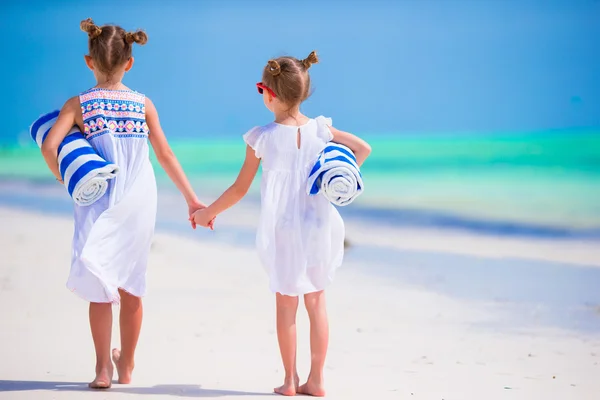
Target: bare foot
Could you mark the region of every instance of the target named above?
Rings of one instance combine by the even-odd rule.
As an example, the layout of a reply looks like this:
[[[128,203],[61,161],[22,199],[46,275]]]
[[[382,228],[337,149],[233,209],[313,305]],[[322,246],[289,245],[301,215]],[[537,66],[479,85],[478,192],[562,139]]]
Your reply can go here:
[[[91,389],[108,389],[112,386],[113,368],[111,364],[109,367],[97,369],[96,376],[94,380],[87,385]]]
[[[274,389],[274,392],[281,395],[286,396],[295,396],[299,385],[299,377],[297,376],[296,375],[293,381],[291,381],[287,379],[285,380],[283,385]]]
[[[118,377],[118,384],[127,384],[131,383],[132,377],[133,365],[125,365],[121,360],[121,354],[120,350],[116,348],[112,350],[112,359],[117,369]]]
[[[297,393],[317,397],[324,397],[325,393],[324,384],[315,382],[309,380],[298,388]]]

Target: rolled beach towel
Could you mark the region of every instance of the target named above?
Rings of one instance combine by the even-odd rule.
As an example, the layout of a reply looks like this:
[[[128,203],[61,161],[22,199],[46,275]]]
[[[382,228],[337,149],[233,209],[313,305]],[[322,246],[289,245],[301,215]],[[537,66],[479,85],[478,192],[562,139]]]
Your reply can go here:
[[[65,187],[75,203],[81,206],[90,206],[104,195],[108,187],[108,180],[114,178],[118,172],[118,167],[114,164],[108,162],[99,156],[81,132],[78,127],[74,125],[58,148],[58,160],[59,168]],[[60,111],[56,110],[40,117],[31,125],[30,132],[32,138],[40,148],[58,117]]]
[[[364,187],[361,174],[354,155],[352,151],[346,146],[336,143],[330,142],[319,156],[319,158],[310,172],[307,184],[307,193],[310,195],[315,195],[321,192],[330,202],[338,206],[344,206],[353,202],[362,192]]]

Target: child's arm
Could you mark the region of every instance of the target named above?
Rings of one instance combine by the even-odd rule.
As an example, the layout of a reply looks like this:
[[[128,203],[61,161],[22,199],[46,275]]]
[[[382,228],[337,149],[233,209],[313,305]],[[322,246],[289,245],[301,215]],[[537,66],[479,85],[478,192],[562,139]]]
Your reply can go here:
[[[78,97],[73,97],[64,104],[60,112],[56,122],[52,127],[41,147],[42,154],[49,168],[58,181],[63,183],[58,164],[58,150],[59,146],[73,126],[76,124],[76,117],[80,107],[79,101]]]
[[[258,170],[260,163],[260,159],[256,157],[255,151],[249,146],[246,147],[246,155],[244,163],[236,180],[216,201],[206,208],[195,213],[193,216],[195,223],[202,226],[206,226],[211,221],[219,214],[231,207],[241,200],[247,193]]]
[[[146,104],[146,122],[150,131],[149,138],[150,141],[159,163],[184,197],[189,207],[189,216],[196,210],[206,207],[203,203],[199,201],[181,166],[169,145],[165,135],[160,124],[158,113],[154,105],[150,99],[146,97],[145,106]],[[192,224],[194,228],[196,224]]]
[[[352,134],[347,132],[341,131],[331,126],[330,130],[333,135],[332,141],[346,146],[352,150],[355,155],[358,165],[361,166],[364,162],[371,152],[371,147],[367,142]]]

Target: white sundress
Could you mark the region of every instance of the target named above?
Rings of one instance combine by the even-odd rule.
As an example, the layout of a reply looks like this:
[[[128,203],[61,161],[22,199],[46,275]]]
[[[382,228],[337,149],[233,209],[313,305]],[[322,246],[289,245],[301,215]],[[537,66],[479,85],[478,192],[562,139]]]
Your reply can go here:
[[[118,303],[120,299],[118,289],[122,289],[135,296],[142,297],[146,291],[146,273],[148,257],[154,232],[157,203],[157,191],[155,178],[149,157],[148,137],[149,133],[145,118],[145,95],[133,91],[119,90],[92,89],[80,94],[80,99],[86,138],[102,158],[119,166],[118,176],[110,181],[106,194],[97,202],[89,206],[75,206],[74,215],[75,226],[72,247],[72,262],[67,287],[82,298],[90,302],[105,303]]]
[[[333,281],[335,271],[342,263],[344,251],[344,225],[341,217],[333,205],[322,195],[309,196],[306,191],[308,176],[319,154],[333,137],[329,128],[332,120],[321,116],[301,126],[291,126],[272,123],[262,127],[255,127],[244,135],[244,140],[262,161],[261,204],[261,213],[257,235],[257,249],[262,263],[269,277],[271,291],[290,296],[297,296],[325,289]],[[297,144],[298,131],[300,135],[300,149]]]

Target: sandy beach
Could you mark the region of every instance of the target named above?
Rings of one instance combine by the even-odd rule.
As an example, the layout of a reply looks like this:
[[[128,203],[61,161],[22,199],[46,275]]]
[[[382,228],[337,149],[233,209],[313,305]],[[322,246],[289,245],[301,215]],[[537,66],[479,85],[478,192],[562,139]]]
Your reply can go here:
[[[3,96],[0,138],[0,400],[241,399],[271,399],[285,378],[276,333],[276,303],[255,247],[261,208],[286,207],[285,215],[267,235],[269,249],[283,241],[269,233],[311,224],[300,232],[325,232],[325,214],[300,198],[307,189],[300,181],[328,141],[349,145],[361,170],[360,195],[350,206],[338,207],[347,234],[344,261],[326,295],[331,334],[324,375],[328,400],[600,400],[600,73],[600,0],[574,1],[137,1],[5,1],[0,1],[0,45]],[[127,289],[136,294],[151,239],[144,313],[131,385],[118,384],[116,373],[110,390],[93,391],[87,385],[95,376],[96,359],[89,321],[89,304],[67,288],[72,254],[74,195],[103,160],[119,168],[100,201],[86,210],[78,209],[77,256],[97,213],[122,202],[106,222],[113,240],[89,258],[100,259],[103,248],[117,248],[124,261],[110,253],[110,275],[128,276]],[[211,204],[235,181],[245,198],[216,218],[216,230],[191,230],[185,197]],[[297,360],[301,384],[307,380],[310,366],[309,320],[300,299]],[[291,242],[298,251],[276,251],[275,258],[310,252],[311,267],[321,258],[310,235]],[[110,307],[98,307],[100,340],[106,338]],[[120,347],[119,306],[114,304],[112,348]],[[157,182],[156,236],[150,236],[155,192],[151,174]],[[257,163],[247,146],[263,161],[247,193],[245,184]],[[277,278],[291,278],[295,263],[289,261]],[[78,125],[86,140],[62,136]],[[40,122],[40,117],[60,109],[60,120]],[[366,148],[344,131],[361,137],[372,151],[364,164]],[[323,116],[330,127],[304,120]],[[341,165],[339,157],[326,157],[332,165]]]
[[[145,319],[137,355],[137,363],[133,385],[114,385],[110,391],[90,393],[85,384],[93,377],[94,355],[87,319],[87,304],[64,288],[69,266],[72,223],[68,217],[52,216],[5,207],[0,209],[0,236],[3,252],[0,268],[0,309],[3,323],[0,332],[0,399],[92,399],[205,397],[262,399],[273,396],[271,390],[282,378],[274,324],[274,301],[267,288],[267,280],[251,247],[234,246],[214,240],[206,241],[158,230],[153,246],[149,274],[149,294],[145,300]],[[458,298],[370,271],[351,251],[328,295],[331,324],[331,342],[326,371],[328,398],[335,399],[597,399],[600,392],[600,336],[597,331],[563,329],[560,325],[511,322],[509,305],[490,299]],[[306,377],[309,362],[307,317],[299,313],[299,372]],[[118,329],[114,330],[113,343],[118,345]],[[577,264],[572,264],[573,274],[577,274]]]

